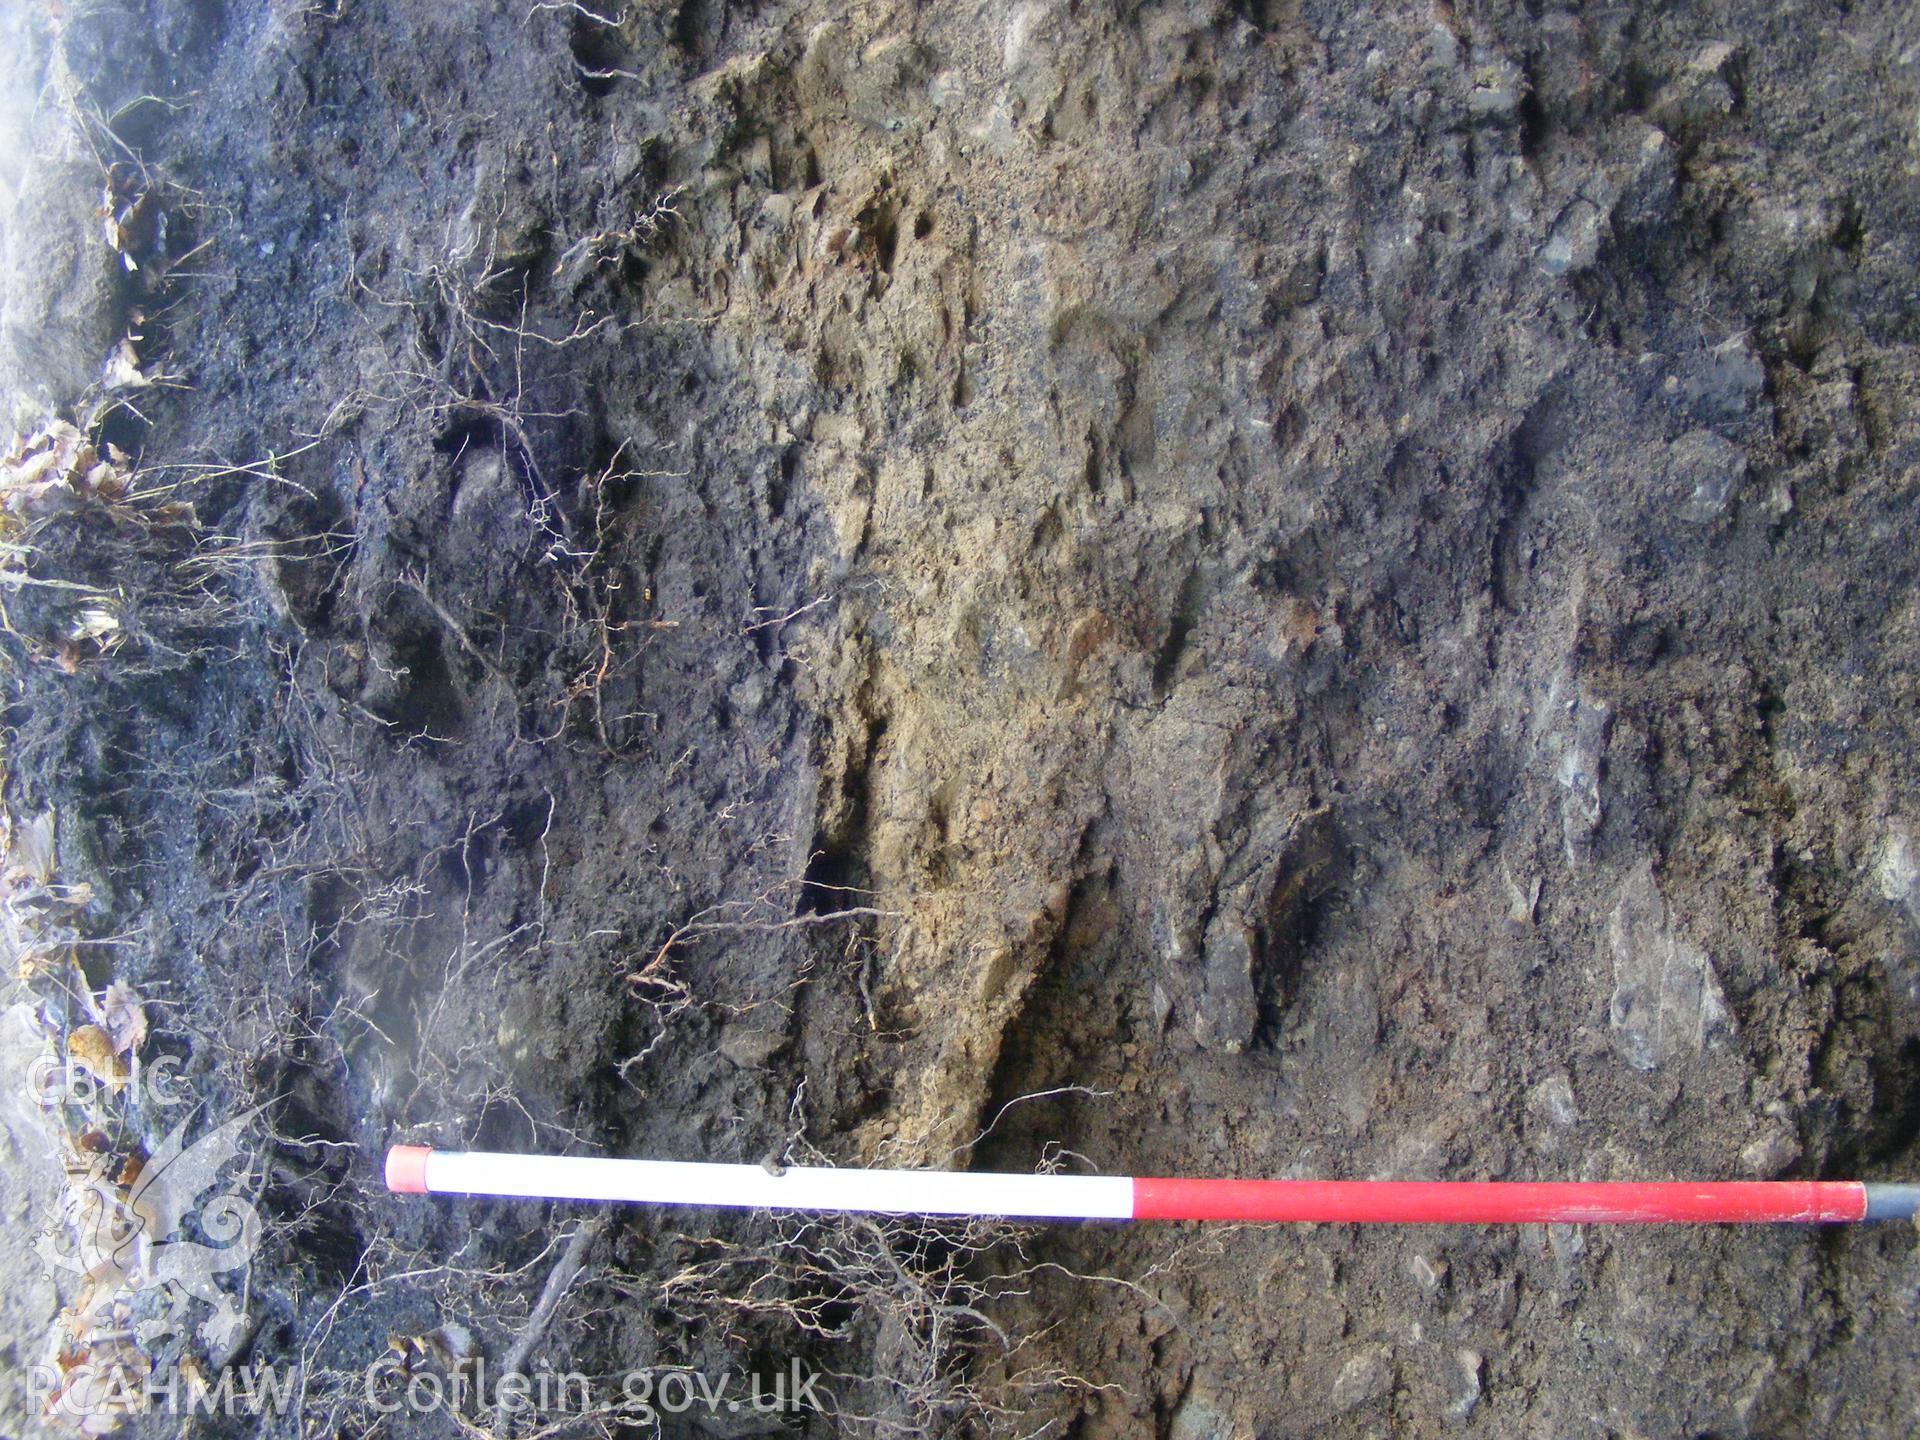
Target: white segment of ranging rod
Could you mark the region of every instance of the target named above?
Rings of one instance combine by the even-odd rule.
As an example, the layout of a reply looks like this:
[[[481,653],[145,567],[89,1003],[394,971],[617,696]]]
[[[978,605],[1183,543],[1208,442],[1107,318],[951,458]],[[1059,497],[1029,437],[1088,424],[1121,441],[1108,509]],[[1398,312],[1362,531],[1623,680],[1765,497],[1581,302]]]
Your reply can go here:
[[[535,1199],[562,1196],[573,1200],[946,1216],[986,1215],[1013,1218],[1126,1220],[1134,1214],[1133,1180],[1123,1177],[787,1167],[779,1175],[763,1167],[732,1164],[436,1151],[425,1154],[419,1188],[428,1193]]]

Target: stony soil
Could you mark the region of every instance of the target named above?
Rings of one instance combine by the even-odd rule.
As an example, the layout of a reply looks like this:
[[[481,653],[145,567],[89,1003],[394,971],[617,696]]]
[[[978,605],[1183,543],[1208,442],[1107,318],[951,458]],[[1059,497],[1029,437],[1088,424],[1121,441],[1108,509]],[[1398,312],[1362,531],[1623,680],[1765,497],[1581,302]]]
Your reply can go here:
[[[69,621],[59,590],[10,597],[9,809],[60,814],[62,871],[94,885],[88,979],[138,987],[210,1109],[275,1101],[244,1353],[355,1372],[399,1336],[457,1322],[494,1358],[512,1351],[572,1216],[532,1206],[419,1205],[378,1194],[378,1156],[396,1138],[698,1158],[1409,1178],[1913,1177],[1920,1168],[1920,550],[1920,49],[1904,6],[1194,3],[379,5],[68,2],[9,17],[20,148],[6,157],[0,386],[24,408],[83,418],[194,503],[201,530],[122,553],[73,521],[40,536],[42,571],[125,593],[129,641],[70,673],[37,657]],[[1910,1434],[1918,1422],[1913,1232],[1055,1229],[965,1242],[908,1228],[799,1236],[758,1218],[620,1215],[533,1353],[600,1373],[650,1363],[739,1368],[797,1351],[843,1374],[844,1413],[812,1427],[1080,1436]],[[169,222],[133,271],[100,238],[104,167],[155,192]],[[810,1243],[844,1282],[810,1324],[740,1296],[801,1294]],[[980,1305],[999,1333],[878,1275],[889,1256]],[[49,1299],[18,1289],[16,1361],[35,1359]],[[151,387],[107,386],[101,364],[130,330]],[[288,1431],[366,1434],[364,1414],[317,1402]]]

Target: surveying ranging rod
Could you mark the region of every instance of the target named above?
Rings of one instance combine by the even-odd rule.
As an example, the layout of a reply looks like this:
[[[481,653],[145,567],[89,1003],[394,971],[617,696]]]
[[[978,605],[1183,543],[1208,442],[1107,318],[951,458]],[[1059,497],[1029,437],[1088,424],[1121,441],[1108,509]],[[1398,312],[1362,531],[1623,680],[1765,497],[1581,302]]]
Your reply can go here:
[[[395,1193],[743,1208],[783,1211],[1036,1219],[1363,1223],[1839,1223],[1913,1218],[1920,1207],[1920,1185],[1842,1181],[1642,1182],[1563,1183],[1185,1179],[811,1167],[772,1168],[754,1165],[453,1151],[401,1144],[388,1150],[385,1183]]]

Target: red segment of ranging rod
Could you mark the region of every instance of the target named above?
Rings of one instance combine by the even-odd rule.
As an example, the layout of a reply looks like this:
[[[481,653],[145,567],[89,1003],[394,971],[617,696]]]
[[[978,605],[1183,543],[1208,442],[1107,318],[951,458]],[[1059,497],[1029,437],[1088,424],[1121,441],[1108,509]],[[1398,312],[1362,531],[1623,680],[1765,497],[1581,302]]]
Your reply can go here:
[[[386,1182],[395,1193],[770,1209],[794,1211],[1052,1219],[1360,1223],[1834,1223],[1913,1218],[1920,1207],[1920,1185],[1806,1181],[1530,1183],[1188,1179],[800,1167],[775,1170],[750,1165],[445,1151],[395,1145],[387,1155]]]
[[[1856,1182],[1613,1182],[1577,1183],[1213,1180],[1137,1178],[1134,1182],[1134,1218],[1144,1220],[1381,1223],[1654,1223],[1855,1222],[1867,1218],[1866,1186]]]

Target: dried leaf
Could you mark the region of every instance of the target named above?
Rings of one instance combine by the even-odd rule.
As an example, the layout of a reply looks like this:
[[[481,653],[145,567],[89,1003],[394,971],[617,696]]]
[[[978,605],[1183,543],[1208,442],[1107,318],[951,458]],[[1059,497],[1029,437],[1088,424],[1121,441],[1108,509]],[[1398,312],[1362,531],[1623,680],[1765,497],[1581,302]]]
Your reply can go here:
[[[129,1287],[133,1272],[130,1256],[121,1256],[121,1246],[98,1256],[93,1266],[84,1277],[73,1307],[77,1317],[72,1327],[77,1339],[87,1339],[90,1325],[104,1312],[110,1314],[113,1302],[124,1294]],[[93,1242],[103,1250],[113,1243],[111,1236],[101,1236]]]
[[[91,606],[80,611],[70,628],[69,637],[76,642],[92,641],[100,645],[103,650],[112,648],[121,638],[121,621],[111,611],[99,606]]]
[[[82,881],[67,885],[52,887],[51,897],[60,903],[75,908],[81,908],[91,903],[94,895],[92,883]]]
[[[43,977],[59,974],[64,970],[68,954],[64,947],[21,946],[19,950],[17,976],[21,983],[30,984]]]
[[[112,1039],[99,1025],[89,1024],[76,1028],[68,1038],[67,1047],[69,1058],[111,1091],[117,1092],[129,1082],[129,1073],[116,1052]]]
[[[16,870],[38,885],[51,884],[55,868],[55,811],[50,808],[15,828],[13,840],[12,863]]]
[[[86,1346],[77,1364],[67,1371],[65,1388],[49,1396],[45,1407],[50,1418],[89,1436],[113,1434],[132,1414],[144,1412],[148,1403],[147,1382],[151,1374],[151,1362],[134,1344],[104,1335],[100,1340]]]
[[[55,450],[48,448],[21,461],[10,467],[7,477],[8,490],[37,484],[44,480],[54,469],[59,457]]]
[[[102,376],[102,382],[106,389],[137,389],[150,387],[153,381],[141,371],[138,355],[131,339],[124,336],[108,357]]]
[[[192,502],[170,501],[155,506],[145,514],[149,522],[156,527],[177,526],[197,529],[199,522]]]
[[[90,499],[112,504],[127,493],[126,459],[111,447],[104,461],[91,441],[67,421],[48,421],[27,439],[19,441],[0,464],[0,504],[8,514],[24,522],[70,509]],[[136,353],[126,341],[107,362],[108,385],[149,384],[153,381],[139,372]],[[124,373],[130,363],[133,375]]]
[[[101,996],[96,1015],[109,1038],[116,1053],[126,1057],[137,1051],[149,1031],[142,998],[129,986],[121,982],[114,982],[108,986]]]
[[[431,1362],[450,1369],[458,1368],[471,1357],[475,1348],[471,1332],[463,1325],[451,1322],[421,1334],[389,1334],[387,1343],[390,1351],[405,1358],[410,1364],[415,1361]]]

